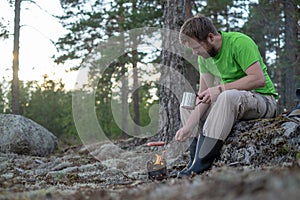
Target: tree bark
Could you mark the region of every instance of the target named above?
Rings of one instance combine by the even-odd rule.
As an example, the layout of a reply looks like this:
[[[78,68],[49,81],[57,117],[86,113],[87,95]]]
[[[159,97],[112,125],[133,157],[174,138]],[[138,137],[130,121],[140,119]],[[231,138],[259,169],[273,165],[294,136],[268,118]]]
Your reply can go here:
[[[129,94],[128,82],[127,69],[126,71],[125,64],[123,63],[120,64],[125,65],[121,67],[123,72],[121,76],[121,81],[122,85],[121,87],[121,91],[122,113],[122,122],[121,126],[122,132],[122,138],[126,138],[128,133],[128,115],[129,111],[128,104],[128,92]]]
[[[134,117],[133,115],[134,127],[134,131],[135,135],[139,135],[141,134],[140,127],[140,120],[139,103],[139,83],[138,76],[137,59],[137,50],[134,50],[133,53],[133,63],[132,61],[133,67],[133,88],[135,89],[132,94],[133,96],[133,111]],[[135,43],[134,46],[136,45]]]
[[[134,117],[133,115],[134,127],[134,131],[135,135],[139,135],[141,134],[140,125],[140,120],[139,101],[139,89],[138,70],[137,65],[138,59],[137,42],[136,38],[132,38],[132,50],[133,48],[132,55],[133,74],[133,86],[134,90],[132,96],[133,94],[133,111]],[[134,14],[137,13],[137,9],[136,0],[133,0],[132,3],[132,9]]]
[[[162,62],[160,83],[159,100],[160,104],[159,113],[159,136],[162,141],[168,142],[172,140],[176,132],[181,127],[179,107],[183,92],[187,89],[191,90],[191,88],[186,86],[189,81],[184,75],[191,74],[190,72],[193,67],[187,67],[187,61],[183,58],[184,50],[180,44],[178,39],[178,35],[180,28],[186,19],[187,18],[186,11],[188,1],[184,0],[164,0],[163,3],[164,9],[163,20],[164,28],[171,31],[166,31],[163,38]],[[194,80],[195,73],[189,78]],[[192,85],[196,86],[195,81]]]
[[[295,92],[297,87],[296,82],[297,73],[296,75],[297,59],[297,45],[298,41],[297,32],[297,10],[295,1],[291,0],[283,1],[284,5],[285,23],[285,51],[286,53],[284,57],[284,61],[281,63],[286,63],[286,66],[284,66],[283,71],[284,81],[282,89],[281,100],[282,104],[288,110],[295,106],[296,102],[296,97]]]
[[[19,91],[19,79],[18,75],[19,67],[19,43],[20,23],[20,10],[21,0],[15,0],[15,10],[14,29],[14,40],[13,59],[13,71],[12,90],[12,101],[11,105],[12,113],[15,114],[20,114],[20,105],[19,100],[20,96]]]
[[[121,71],[121,84],[122,82],[121,89],[121,107],[122,123],[121,121],[122,138],[127,138],[128,134],[128,115],[129,111],[128,102],[129,91],[127,69],[124,62],[126,56],[128,55],[122,55],[124,56],[124,60],[122,58],[120,63]],[[126,41],[123,27],[124,21],[124,17],[120,14],[117,19],[118,19],[118,26],[120,34],[121,41],[120,46],[121,49],[125,49],[126,43]],[[120,5],[119,3],[121,13],[124,10],[123,5],[121,2]]]

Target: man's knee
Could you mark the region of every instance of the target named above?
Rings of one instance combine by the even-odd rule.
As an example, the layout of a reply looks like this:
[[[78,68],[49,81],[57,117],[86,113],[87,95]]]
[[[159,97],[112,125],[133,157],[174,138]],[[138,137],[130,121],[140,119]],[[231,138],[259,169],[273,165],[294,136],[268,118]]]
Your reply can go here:
[[[243,92],[241,91],[239,91],[235,89],[231,90],[227,90],[221,93],[218,97],[217,101],[226,102],[226,104],[231,103],[237,104],[237,103],[241,101],[241,97],[243,94]]]

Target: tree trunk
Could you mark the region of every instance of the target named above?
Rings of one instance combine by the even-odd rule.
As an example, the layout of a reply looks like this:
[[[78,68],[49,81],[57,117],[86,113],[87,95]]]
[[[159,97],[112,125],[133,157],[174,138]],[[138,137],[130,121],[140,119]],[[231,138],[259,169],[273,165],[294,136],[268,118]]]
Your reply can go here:
[[[139,103],[139,85],[138,76],[137,59],[137,50],[134,50],[133,53],[133,63],[132,61],[133,67],[133,86],[134,90],[132,94],[133,96],[133,111],[134,117],[133,115],[134,127],[134,131],[135,135],[139,135],[141,134],[140,127],[140,120]],[[136,45],[135,43],[134,45]]]
[[[190,74],[189,69],[185,67],[187,63],[183,57],[184,53],[183,47],[179,44],[178,35],[180,28],[186,19],[186,0],[164,0],[163,3],[164,9],[164,13],[163,18],[164,28],[171,31],[166,31],[163,36],[162,64],[161,71],[160,88],[159,99],[160,103],[159,114],[159,136],[162,141],[168,142],[172,140],[176,132],[180,127],[180,114],[179,110],[180,102],[183,93],[186,88],[186,85],[188,81],[184,76],[186,74]]]
[[[134,127],[134,131],[135,135],[139,135],[141,134],[140,125],[140,120],[139,101],[139,89],[138,70],[137,65],[138,59],[137,44],[138,46],[137,39],[138,38],[132,38],[132,50],[133,48],[132,55],[133,74],[133,86],[134,90],[132,96],[133,94],[133,111],[134,117],[133,115]],[[137,13],[137,9],[136,0],[133,0],[132,3],[132,11],[134,15]]]
[[[123,69],[124,73],[122,73],[121,79],[122,85],[121,89],[122,109],[122,126],[121,124],[122,132],[122,138],[126,138],[128,133],[128,115],[129,111],[128,106],[128,78],[126,72],[125,66],[124,64],[122,71]]]
[[[128,72],[127,68],[126,68],[124,60],[126,60],[127,55],[123,55],[125,59],[121,59],[120,65],[121,69],[121,84],[122,82],[121,91],[121,107],[122,123],[121,121],[122,138],[127,138],[128,134],[128,115],[129,111],[128,100],[129,93],[128,78],[127,72]],[[122,40],[120,48],[122,49],[126,49],[126,42],[123,25],[124,23],[124,18],[123,14],[124,8],[122,3],[121,3],[119,4],[120,8],[119,8],[121,13],[118,17],[118,26],[120,34],[121,42]]]
[[[191,53],[190,55],[185,54],[185,57],[189,59],[187,60],[190,62],[185,62],[185,67],[184,72],[183,72],[185,77],[190,84],[193,90],[197,92],[197,88],[196,88],[199,78],[198,65],[197,61],[197,57],[195,56]],[[185,0],[185,4],[186,18],[187,19],[192,17],[192,4],[191,0]],[[188,90],[187,88],[184,89]]]
[[[19,91],[19,79],[18,75],[19,67],[19,43],[20,23],[20,8],[21,0],[15,0],[15,9],[14,36],[14,40],[13,59],[13,72],[12,91],[12,101],[11,105],[12,113],[15,114],[20,114]]]
[[[296,98],[295,94],[296,88],[296,79],[297,73],[296,75],[297,59],[297,45],[298,41],[297,34],[297,22],[296,17],[297,13],[296,10],[295,1],[289,0],[287,1],[283,1],[284,5],[285,21],[285,50],[286,54],[282,63],[286,63],[283,69],[283,74],[284,78],[283,89],[281,96],[281,102],[284,107],[288,110],[295,106],[296,102]]]
[[[186,0],[185,2],[185,6],[186,18],[191,18],[192,16],[192,4],[191,0]]]

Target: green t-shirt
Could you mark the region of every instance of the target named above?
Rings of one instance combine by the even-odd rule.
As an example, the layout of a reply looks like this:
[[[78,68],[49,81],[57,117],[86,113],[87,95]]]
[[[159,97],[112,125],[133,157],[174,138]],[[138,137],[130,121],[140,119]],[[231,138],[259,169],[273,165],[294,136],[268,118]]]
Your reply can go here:
[[[247,75],[245,72],[249,66],[259,61],[263,71],[266,81],[265,87],[255,89],[256,92],[263,94],[271,94],[278,98],[278,96],[276,92],[273,84],[267,72],[267,68],[263,61],[257,46],[253,40],[249,37],[244,34],[236,32],[221,32],[222,36],[222,46],[219,53],[214,57],[209,58],[205,59],[200,56],[198,57],[199,67],[201,73],[210,73],[220,78],[221,83],[227,83],[235,81]]]

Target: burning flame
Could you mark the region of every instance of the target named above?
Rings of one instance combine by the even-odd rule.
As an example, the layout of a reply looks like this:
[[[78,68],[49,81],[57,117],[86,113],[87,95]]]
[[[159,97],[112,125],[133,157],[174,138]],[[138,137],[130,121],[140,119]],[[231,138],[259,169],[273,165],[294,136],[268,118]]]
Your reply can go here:
[[[164,165],[164,164],[165,150],[164,152],[163,150],[162,155],[156,154],[156,159],[154,165]]]

